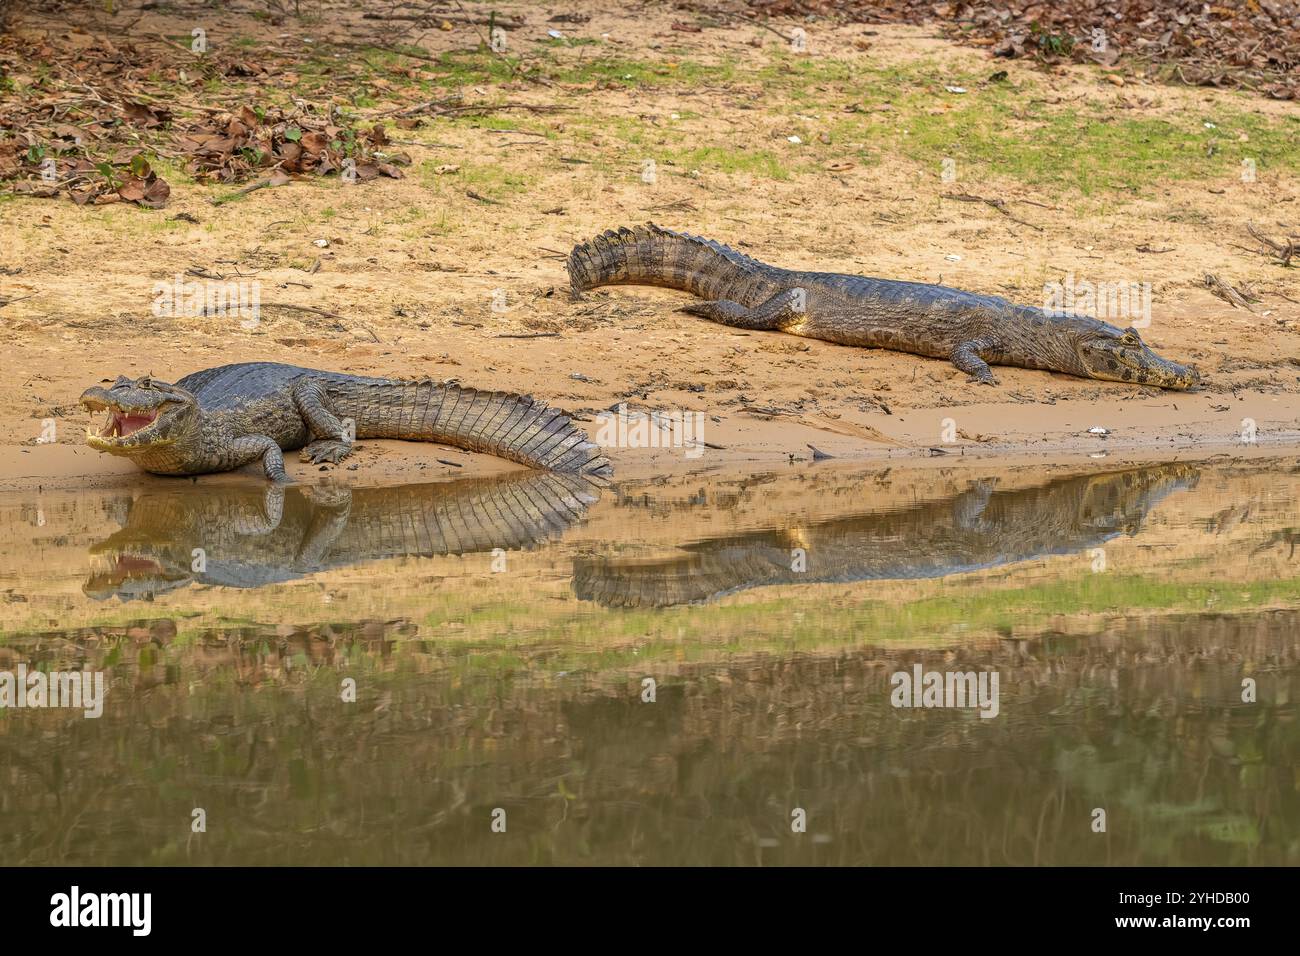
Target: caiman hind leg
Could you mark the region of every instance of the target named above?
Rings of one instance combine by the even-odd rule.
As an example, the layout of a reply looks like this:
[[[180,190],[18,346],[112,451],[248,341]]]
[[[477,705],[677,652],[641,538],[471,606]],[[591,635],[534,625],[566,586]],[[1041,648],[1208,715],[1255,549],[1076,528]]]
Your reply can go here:
[[[797,287],[778,293],[756,307],[751,309],[731,300],[721,300],[693,303],[683,307],[682,311],[702,316],[729,326],[759,331],[780,331],[803,320],[806,316],[806,291]]]
[[[314,439],[299,452],[301,460],[317,464],[324,462],[336,463],[352,453],[355,434],[355,425],[350,429],[330,408],[324,384],[317,380],[306,378],[293,383],[292,395],[295,405]]]
[[[990,343],[983,341],[968,341],[960,344],[954,349],[950,357],[953,364],[960,370],[972,376],[974,380],[980,383],[990,385],[997,385],[998,381],[992,372],[990,366],[980,353],[990,348]]]

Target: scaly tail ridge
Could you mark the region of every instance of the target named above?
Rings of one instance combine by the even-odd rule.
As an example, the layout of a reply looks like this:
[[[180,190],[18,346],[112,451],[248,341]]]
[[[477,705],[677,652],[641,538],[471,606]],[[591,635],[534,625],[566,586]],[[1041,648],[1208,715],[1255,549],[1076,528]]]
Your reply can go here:
[[[446,441],[468,449],[487,453],[550,471],[606,477],[612,474],[612,464],[567,414],[529,396],[500,391],[488,392],[456,386],[444,386],[448,391],[443,404],[450,411],[437,417],[434,439]]]
[[[710,301],[725,299],[753,308],[781,289],[778,280],[783,271],[757,261],[715,241],[672,231],[649,223],[643,226],[610,230],[574,247],[567,260],[572,299],[580,299],[585,291],[604,285],[635,284],[665,287],[689,292]]]
[[[544,470],[602,478],[612,476],[612,465],[599,448],[567,414],[531,397],[503,391],[486,391],[423,379],[397,382],[363,381],[330,384],[328,392],[340,402],[341,415],[355,418],[357,438],[391,438],[440,442],[473,451],[486,453]]]

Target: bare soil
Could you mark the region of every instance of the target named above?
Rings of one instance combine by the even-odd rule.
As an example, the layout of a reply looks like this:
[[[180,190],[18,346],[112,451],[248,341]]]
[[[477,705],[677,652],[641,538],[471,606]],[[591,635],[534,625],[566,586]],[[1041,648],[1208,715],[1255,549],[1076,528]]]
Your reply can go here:
[[[982,169],[976,181],[943,182],[939,172],[888,146],[822,139],[830,112],[800,114],[795,144],[790,103],[769,97],[743,73],[735,82],[672,82],[673,64],[760,60],[785,44],[760,24],[683,31],[683,13],[664,3],[626,11],[577,0],[562,4],[495,4],[529,24],[511,34],[512,51],[549,43],[547,29],[597,41],[627,60],[663,66],[663,84],[505,80],[458,89],[469,101],[507,102],[561,112],[504,111],[477,123],[432,120],[419,129],[389,131],[413,160],[404,177],[357,183],[307,177],[215,206],[211,200],[231,191],[172,172],[170,197],[162,210],[22,197],[0,202],[0,321],[6,373],[0,379],[0,487],[136,481],[133,466],[86,448],[80,391],[122,373],[170,379],[226,361],[270,360],[356,373],[457,379],[471,386],[525,391],[587,417],[624,401],[632,408],[703,411],[709,450],[692,460],[677,449],[611,449],[621,475],[810,458],[810,444],[837,457],[955,454],[1148,454],[1240,444],[1243,428],[1265,446],[1300,442],[1300,297],[1294,273],[1251,247],[1247,221],[1276,237],[1300,232],[1300,187],[1282,171],[1244,183],[1231,166],[1218,179],[1152,182],[1143,191],[1079,198]],[[562,253],[603,229],[649,221],[719,239],[776,265],[930,281],[1038,304],[1044,283],[1064,276],[1133,277],[1153,283],[1152,317],[1143,337],[1163,355],[1199,366],[1207,384],[1184,394],[1001,367],[998,387],[976,386],[948,363],[887,351],[854,349],[778,334],[747,334],[680,313],[685,294],[624,286],[569,302]],[[1221,100],[1276,120],[1296,106],[1221,90],[1110,82],[1093,66],[1040,67],[952,45],[921,27],[818,24],[807,54],[886,68],[937,62],[950,69],[1007,70],[1011,84],[1032,80],[1051,91],[1042,111],[1097,101],[1169,116],[1207,113]],[[345,41],[367,26],[356,10],[335,4],[315,21],[257,18],[252,4],[201,12],[209,37],[242,36],[284,48]],[[190,270],[260,283],[261,317],[252,330],[232,316],[158,317],[151,308],[156,286]],[[331,472],[368,481],[492,471],[512,466],[469,453],[373,440]],[[735,157],[775,152],[789,174],[766,175],[740,162],[662,163],[652,184],[641,175],[672,129]],[[102,44],[118,20],[67,20],[65,12],[13,14],[10,34],[64,44]],[[187,35],[196,16],[162,6],[131,11],[133,38]],[[452,21],[417,33],[426,55],[477,47],[484,27]],[[425,93],[394,81],[358,110],[368,120],[419,105]],[[1207,273],[1260,295],[1251,307],[1233,307],[1206,288]],[[954,201],[953,192],[1005,199],[1014,217],[984,203]],[[574,45],[553,54],[580,69],[592,46]],[[247,84],[287,84],[279,66]],[[953,95],[938,87],[932,109],[944,111]],[[437,73],[437,64],[413,58],[400,65]],[[549,23],[551,15],[577,13],[585,23]],[[290,471],[307,478],[319,468],[294,461]],[[831,82],[825,101],[852,99]],[[56,441],[40,441],[48,419],[56,423]],[[204,102],[206,87],[188,93],[184,102]]]

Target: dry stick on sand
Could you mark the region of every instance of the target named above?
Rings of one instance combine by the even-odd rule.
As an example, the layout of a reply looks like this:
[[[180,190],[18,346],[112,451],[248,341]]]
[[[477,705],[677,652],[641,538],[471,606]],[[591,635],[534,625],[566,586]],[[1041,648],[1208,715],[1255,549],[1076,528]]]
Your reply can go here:
[[[1043,227],[1034,224],[1020,219],[1013,215],[1008,209],[1005,201],[1001,199],[990,199],[962,193],[960,194],[945,194],[943,198],[966,202],[984,203],[999,211],[1013,221],[1039,231],[1043,231]]]
[[[1248,221],[1247,228],[1249,234],[1273,253],[1283,266],[1289,266],[1291,258],[1299,251],[1294,240],[1287,236],[1285,244],[1277,242],[1257,230],[1253,223]]]
[[[465,116],[475,114],[486,115],[490,113],[511,110],[519,110],[536,113],[549,113],[575,109],[574,107],[549,104],[526,104],[520,103],[486,104],[465,104],[461,102],[463,98],[458,95],[437,100],[431,100],[406,108],[387,110],[369,114],[367,118],[374,119],[390,116],[406,118],[425,113],[431,116]],[[433,145],[417,142],[416,145]]]
[[[222,196],[209,198],[208,202],[215,206],[219,206],[263,188],[286,185],[292,181],[288,175],[276,168],[271,176],[248,185],[234,192]]]
[[[503,51],[497,50],[493,45],[490,38],[485,39],[477,24],[473,23],[471,16],[459,0],[454,0],[456,6],[467,19],[466,21],[472,28],[482,44],[491,52],[510,68],[512,77],[518,74],[522,66],[522,59],[512,63]],[[495,28],[497,21],[495,12],[493,12],[490,21]],[[521,21],[519,26],[523,25]]]
[[[261,303],[261,308],[278,308],[293,311],[305,312],[336,320],[339,324],[339,329],[345,329],[343,317],[336,313],[317,308],[287,303],[270,302],[272,303]],[[368,333],[374,342],[382,344],[382,340],[371,327],[363,323],[357,324]]]
[[[1204,280],[1205,286],[1217,297],[1222,299],[1230,304],[1235,308],[1239,306],[1245,308],[1251,312],[1255,312],[1250,303],[1259,300],[1249,286],[1245,286],[1239,291],[1229,283],[1212,274],[1207,273]]]
[[[486,17],[477,17],[447,13],[431,10],[421,14],[408,14],[364,13],[361,19],[376,20],[407,21],[423,24],[438,20],[443,20],[454,23],[458,22],[470,25],[486,25],[490,22],[516,29],[526,26],[526,20],[522,17],[510,19],[497,16],[493,22]]]
[[[286,303],[270,302],[262,302],[260,308],[275,308],[310,313],[337,320],[341,322],[343,317],[335,313],[317,308]],[[220,314],[215,310],[210,312],[205,309],[203,314],[211,315]],[[367,328],[371,335],[374,336],[374,332]]]
[[[262,307],[279,308],[288,310],[306,312],[342,321],[342,317],[336,313],[318,308],[286,303],[269,302],[271,303],[261,303]]]
[[[778,30],[765,20],[751,21],[756,25],[773,33],[788,43],[794,43],[794,38],[783,33]],[[746,22],[743,19],[738,22]]]

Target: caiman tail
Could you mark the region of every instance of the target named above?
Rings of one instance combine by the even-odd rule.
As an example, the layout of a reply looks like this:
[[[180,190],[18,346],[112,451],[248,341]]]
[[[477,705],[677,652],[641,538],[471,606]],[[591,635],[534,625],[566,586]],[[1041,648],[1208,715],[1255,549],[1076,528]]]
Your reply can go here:
[[[341,416],[354,419],[357,438],[389,438],[440,442],[471,451],[487,453],[539,469],[598,477],[612,476],[612,464],[567,414],[529,396],[499,391],[485,391],[425,380],[386,382],[365,379],[330,383],[327,390]]]
[[[578,557],[574,559],[573,590],[577,598],[608,607],[644,608],[677,606],[701,603],[739,589],[773,583],[791,582],[801,576],[789,571],[789,551],[770,548],[747,549],[729,548],[716,553],[696,553],[663,561],[621,562],[602,557]]]
[[[623,284],[651,285],[686,291],[710,301],[726,299],[753,309],[782,289],[779,280],[784,271],[761,263],[714,241],[665,229],[652,224],[607,231],[587,242],[575,246],[567,261],[572,297],[577,300],[587,290],[604,285]]]

